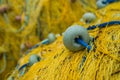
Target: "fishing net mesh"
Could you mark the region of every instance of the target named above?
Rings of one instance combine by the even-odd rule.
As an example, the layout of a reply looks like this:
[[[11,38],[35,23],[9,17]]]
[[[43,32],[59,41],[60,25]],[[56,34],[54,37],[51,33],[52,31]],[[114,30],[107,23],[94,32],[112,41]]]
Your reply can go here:
[[[89,31],[90,35],[97,39],[93,42],[91,43],[93,48],[89,53],[86,49],[78,52],[71,52],[63,46],[62,36],[58,37],[56,41],[53,43],[49,45],[44,45],[37,48],[33,50],[28,54],[26,55],[20,54],[20,44],[28,42],[32,44],[30,45],[33,45],[47,37],[47,35],[51,32],[57,33],[61,33],[69,26],[76,22],[77,23],[87,28],[89,26],[87,25],[92,25],[98,23],[114,20],[120,20],[119,10],[120,10],[118,5],[120,4],[120,3],[115,3],[107,6],[107,7],[100,10],[97,10],[95,3],[96,0],[91,1],[87,0],[77,0],[74,2],[69,1],[71,0],[25,0],[27,1],[22,0],[14,1],[10,0],[8,1],[4,1],[1,3],[8,3],[11,8],[9,13],[5,13],[0,16],[0,38],[1,36],[0,43],[0,59],[1,63],[0,66],[2,73],[0,77],[2,79],[5,77],[6,80],[9,74],[17,80],[19,79],[22,80],[105,80],[119,80],[120,74],[119,55],[120,51],[120,31],[120,27],[119,25],[107,26],[105,28],[101,29],[97,29]],[[15,70],[11,71],[9,70],[13,69],[16,64],[16,62],[19,58],[18,54],[19,55],[23,55],[23,57],[18,61],[19,67],[26,63],[27,63],[29,58],[31,54],[38,54],[42,59],[41,61],[37,63],[30,67],[25,68],[26,72],[21,77],[21,73],[19,72],[17,68]],[[85,24],[79,21],[83,14],[88,11],[93,12],[97,15],[98,20],[96,22],[89,24]],[[21,16],[21,18],[20,22],[16,22],[14,18],[16,14]],[[4,62],[7,61],[7,69],[4,71],[2,71]],[[3,53],[7,54],[8,58],[6,59],[4,54]],[[86,58],[85,63],[83,60],[84,55]]]
[[[119,57],[120,59],[120,42],[119,37],[120,39],[120,34],[119,29],[120,31],[120,26],[118,25],[117,25],[109,27],[107,25],[106,28],[102,29],[91,30],[89,33],[93,36],[96,37],[95,41],[92,46],[94,48],[89,52],[85,49],[78,52],[72,52],[65,48],[63,44],[62,37],[63,36],[58,37],[56,41],[53,43],[49,45],[47,45],[41,46],[33,50],[27,55],[22,58],[21,59],[19,62],[20,66],[21,66],[26,63],[27,63],[30,56],[30,55],[35,54],[39,55],[42,58],[40,62],[35,63],[34,65],[30,67],[28,71],[23,74],[25,75],[20,76],[20,73],[17,69],[12,72],[14,73],[10,76],[12,76],[16,79],[24,80],[28,79],[33,80],[72,80],[104,80],[119,80],[120,76],[119,70],[120,66],[119,61],[120,61]],[[83,60],[83,56],[87,57],[86,58],[85,63]],[[96,34],[97,35],[92,35],[92,34]],[[97,34],[95,33],[98,32]]]
[[[73,3],[69,0],[19,0],[15,1],[9,0],[0,0],[0,41],[0,78],[3,79],[8,72],[15,67],[16,64],[18,59],[22,56],[25,51],[26,50],[40,41],[47,37],[47,36],[50,32],[57,33],[61,33],[70,25],[80,19],[82,15],[86,10],[82,9],[83,7],[79,0],[77,2]],[[23,51],[21,51],[20,47],[21,45],[25,45],[25,50]],[[8,9],[4,12],[4,8]]]

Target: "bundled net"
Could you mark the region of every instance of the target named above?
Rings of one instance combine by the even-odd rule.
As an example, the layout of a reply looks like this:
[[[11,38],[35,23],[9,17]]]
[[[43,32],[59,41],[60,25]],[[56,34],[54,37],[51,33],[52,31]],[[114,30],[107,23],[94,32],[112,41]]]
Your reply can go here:
[[[119,80],[120,78],[120,63],[119,65],[120,59],[120,25],[114,25],[110,26],[107,26],[104,28],[99,29],[99,28],[94,29],[89,31],[89,34],[95,38],[94,42],[91,43],[92,47],[92,48],[88,53],[87,49],[84,49],[80,51],[76,52],[72,52],[65,48],[64,44],[63,46],[62,36],[58,37],[56,41],[53,43],[49,45],[45,45],[39,46],[40,47],[34,49],[28,54],[24,56],[20,59],[18,63],[19,65],[12,73],[10,76],[16,80],[60,80]],[[97,23],[100,23],[113,20],[120,20],[119,11],[120,10],[118,5],[120,4],[120,3],[115,3],[113,4],[112,4],[103,9],[99,10],[95,12],[98,18],[99,18],[94,24]],[[18,70],[22,65],[26,64],[29,60],[29,58],[32,54],[36,54],[40,56],[41,57],[41,61],[36,63],[30,67],[25,67],[25,69],[20,71]],[[87,29],[88,23],[86,26],[83,24]],[[90,24],[89,25],[91,25],[94,23]],[[114,14],[118,13],[117,14],[117,15]],[[22,71],[23,73],[20,72]]]

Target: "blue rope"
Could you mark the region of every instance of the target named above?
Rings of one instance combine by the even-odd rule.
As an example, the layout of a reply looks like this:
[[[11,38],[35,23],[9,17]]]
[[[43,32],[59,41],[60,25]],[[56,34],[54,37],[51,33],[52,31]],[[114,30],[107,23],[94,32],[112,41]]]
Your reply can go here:
[[[105,0],[107,1],[102,1],[103,4],[108,4],[118,1],[116,0]]]
[[[116,0],[106,0],[107,3],[112,3],[118,1]]]
[[[115,25],[116,24],[120,24],[120,21],[109,21],[111,22],[106,22],[101,24],[90,26],[86,29],[89,30],[91,30],[96,28],[99,27],[97,28],[102,28],[108,26]]]
[[[47,39],[43,40],[42,42],[35,45],[26,51],[26,54],[30,52],[32,50],[38,47],[42,44],[48,44],[49,42],[49,40]]]
[[[90,46],[85,42],[81,39],[80,38],[76,38],[75,41],[88,49],[88,52],[91,48],[91,46]]]
[[[44,40],[40,43],[44,44],[48,44],[49,42],[49,40],[47,39]]]
[[[23,69],[24,67],[28,66],[29,63],[27,63],[23,65],[19,68],[19,71]]]
[[[83,56],[82,59],[80,66],[80,68],[81,68],[86,60],[86,56]]]

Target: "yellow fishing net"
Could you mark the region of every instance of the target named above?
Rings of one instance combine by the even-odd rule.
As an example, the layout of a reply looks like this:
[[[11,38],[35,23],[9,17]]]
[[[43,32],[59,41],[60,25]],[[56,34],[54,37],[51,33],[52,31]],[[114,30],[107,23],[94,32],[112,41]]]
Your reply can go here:
[[[83,6],[79,0],[77,0],[74,2],[73,2],[70,0],[15,0],[17,1],[9,0],[0,0],[0,64],[0,79],[4,79],[4,78],[10,70],[14,69],[15,65],[16,67],[17,60],[21,57],[19,56],[23,55],[26,50],[38,42],[42,40],[47,37],[47,36],[50,32],[57,33],[61,33],[69,26],[73,23],[79,20],[82,16],[87,10],[84,9]]]
[[[19,70],[14,70],[12,75],[15,79],[26,80],[26,79],[33,80],[35,79],[40,80],[76,80],[80,79],[85,80],[104,80],[102,79],[109,80],[119,80],[120,76],[119,71],[119,65],[120,67],[119,60],[120,62],[119,55],[119,48],[120,42],[119,37],[120,39],[120,34],[119,29],[120,31],[120,26],[118,25],[116,26],[107,27],[105,28],[100,30],[96,30],[95,33],[97,32],[96,31],[100,33],[96,34],[99,37],[95,40],[93,47],[95,49],[91,50],[88,54],[87,50],[83,50],[78,52],[71,52],[65,48],[62,41],[62,37],[58,37],[58,38],[54,43],[47,46],[43,46],[35,49],[30,53],[22,58],[19,63],[20,63],[20,67],[21,66],[29,61],[28,60],[31,54],[37,54],[41,56],[42,60],[29,68],[28,72],[24,73],[24,75],[20,77],[20,72],[17,71]],[[82,57],[86,55],[87,57],[85,62],[81,67],[82,61]],[[91,35],[94,34],[94,31],[90,31]]]
[[[90,30],[89,33],[91,36],[95,38],[95,41],[91,43],[92,47],[92,49],[89,53],[86,48],[82,50],[77,52],[72,52],[65,48],[65,47],[63,44],[62,36],[57,37],[57,40],[53,43],[49,45],[45,45],[39,46],[40,47],[34,49],[28,54],[24,56],[20,59],[18,63],[19,65],[12,73],[10,72],[11,75],[8,77],[11,77],[15,79],[16,80],[119,80],[120,78],[120,63],[119,65],[120,59],[120,25],[114,25],[110,26],[106,26],[105,28],[100,28],[102,29],[97,28],[93,30]],[[120,10],[119,7],[120,3],[113,3],[102,9],[95,11],[95,15],[96,13],[98,20],[97,18],[96,22],[89,24],[85,24],[77,21],[75,22],[87,28],[88,26],[99,23],[107,22],[113,20],[120,20],[119,11]],[[35,64],[30,67],[25,67],[22,74],[21,73],[21,72],[17,69],[28,62],[29,58],[32,54],[36,54],[40,56],[41,58],[40,62],[35,63]],[[85,63],[83,60],[84,55],[86,58]]]

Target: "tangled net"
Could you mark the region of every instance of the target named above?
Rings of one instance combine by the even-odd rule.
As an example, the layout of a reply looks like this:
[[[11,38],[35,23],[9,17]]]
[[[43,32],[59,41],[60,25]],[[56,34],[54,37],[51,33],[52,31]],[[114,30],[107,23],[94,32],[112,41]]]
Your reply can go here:
[[[72,52],[65,48],[63,44],[62,37],[63,36],[58,37],[56,41],[53,43],[49,45],[45,45],[39,46],[40,47],[34,49],[28,54],[24,56],[20,59],[18,63],[19,65],[12,73],[9,77],[10,78],[11,77],[15,79],[15,80],[19,79],[20,80],[119,80],[120,78],[120,63],[119,65],[120,59],[120,25],[115,25],[111,26],[107,26],[104,28],[100,28],[102,29],[96,28],[95,30],[91,30],[90,29],[89,34],[95,38],[94,42],[91,42],[92,48],[89,52],[85,49],[81,51],[76,52]],[[120,3],[114,3],[100,10],[98,10],[95,12],[98,18],[99,18],[95,23],[87,24],[88,25],[81,24],[82,25],[87,28],[88,26],[96,23],[100,23],[113,20],[120,20],[119,11],[120,10],[118,5],[120,4]],[[42,58],[41,61],[36,63],[30,67],[25,67],[25,69],[21,71],[18,70],[18,68],[28,62],[29,58],[32,54],[36,54],[40,56]],[[117,14],[117,15],[114,14],[118,13]],[[86,58],[86,60],[83,59]]]

